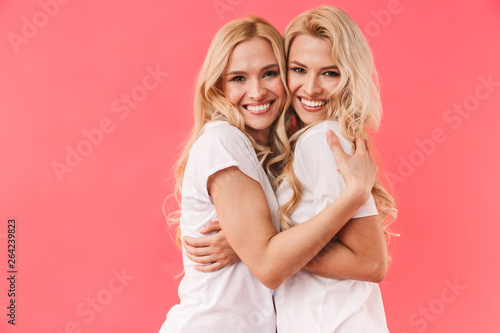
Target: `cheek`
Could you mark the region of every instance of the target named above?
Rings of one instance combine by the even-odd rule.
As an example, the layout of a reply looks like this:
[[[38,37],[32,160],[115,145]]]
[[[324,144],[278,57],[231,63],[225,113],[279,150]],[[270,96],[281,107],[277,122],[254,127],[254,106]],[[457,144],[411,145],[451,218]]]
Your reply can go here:
[[[325,89],[329,94],[333,92],[338,85],[340,81],[340,79],[338,79],[331,82],[327,82],[329,83],[325,84]]]
[[[232,104],[236,106],[238,106],[239,103],[241,99],[241,94],[240,89],[235,89],[234,87],[226,86],[223,89],[224,92],[231,103]]]
[[[281,79],[277,79],[273,86],[273,91],[277,97],[284,101],[286,98],[286,92],[282,82]]]
[[[292,96],[295,95],[295,94],[297,90],[300,86],[301,85],[300,80],[292,75],[291,74],[288,78],[288,87],[290,92]]]

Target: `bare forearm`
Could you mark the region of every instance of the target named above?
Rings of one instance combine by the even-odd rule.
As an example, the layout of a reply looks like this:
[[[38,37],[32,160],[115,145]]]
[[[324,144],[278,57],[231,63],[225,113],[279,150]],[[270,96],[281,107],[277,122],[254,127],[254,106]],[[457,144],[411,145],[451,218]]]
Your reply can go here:
[[[235,181],[222,183],[224,190],[214,184],[212,190],[214,203],[217,207],[220,223],[230,244],[241,259],[262,283],[272,289],[276,288],[311,260],[347,222],[363,203],[364,197],[359,195],[359,192],[352,188],[346,189],[340,197],[313,218],[284,232],[278,233],[270,224],[269,208],[258,203],[259,195],[257,190],[254,194],[250,193],[252,187],[257,185],[251,182],[246,182],[247,192],[236,191],[238,184],[245,184],[246,178],[236,178]],[[255,223],[242,222],[244,221],[255,221]],[[232,221],[242,221],[236,224]],[[262,203],[264,198],[259,198]]]
[[[387,246],[379,215],[351,219],[340,231],[337,235],[338,238],[329,243],[319,254],[303,268],[315,274],[329,278],[361,280],[375,282],[380,282],[384,278],[387,271],[388,260]]]
[[[342,153],[337,163],[346,183],[346,187],[340,196],[322,211],[311,219],[283,232],[279,233],[271,226],[271,216],[266,198],[259,183],[251,179],[234,166],[218,172],[210,177],[207,183],[207,188],[212,197],[220,223],[232,248],[252,272],[262,283],[270,288],[276,288],[310,261],[339,231],[368,199],[376,176],[376,167],[369,157],[362,140],[357,138],[357,151],[351,158],[345,154],[337,141],[332,147]]]
[[[383,269],[378,261],[374,260],[371,261],[363,256],[356,255],[350,248],[338,241],[334,241],[329,244],[316,256],[307,264],[303,268],[303,269],[320,276],[335,279],[348,279],[375,282],[380,282],[383,278]]]
[[[292,228],[271,237],[266,245],[260,259],[260,267],[263,275],[268,275],[279,285],[308,263],[333,237],[350,219],[353,214],[357,211],[363,202],[358,200],[355,196],[346,190],[342,195],[324,210],[309,220]]]

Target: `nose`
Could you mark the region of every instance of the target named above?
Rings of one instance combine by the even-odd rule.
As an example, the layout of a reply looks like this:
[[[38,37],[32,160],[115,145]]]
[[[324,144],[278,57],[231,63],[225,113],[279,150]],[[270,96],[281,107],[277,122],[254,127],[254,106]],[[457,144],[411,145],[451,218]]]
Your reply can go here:
[[[317,79],[314,75],[308,75],[305,79],[303,86],[303,92],[309,96],[312,96],[320,94],[323,90]]]
[[[252,80],[250,83],[249,91],[248,93],[248,97],[254,100],[259,100],[264,98],[267,93],[267,91],[264,85],[261,81],[257,79],[258,80]]]

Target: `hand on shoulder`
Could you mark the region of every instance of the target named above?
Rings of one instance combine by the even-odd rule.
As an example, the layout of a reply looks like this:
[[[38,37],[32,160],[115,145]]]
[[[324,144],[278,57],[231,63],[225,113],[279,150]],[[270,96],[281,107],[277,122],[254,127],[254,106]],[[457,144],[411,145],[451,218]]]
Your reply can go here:
[[[334,131],[330,130],[327,133],[328,142],[334,153],[338,168],[346,184],[346,191],[353,195],[361,201],[366,202],[368,199],[377,177],[378,168],[373,159],[366,144],[366,141],[358,134],[356,137],[356,149],[353,155],[346,154],[341,146],[338,138]]]

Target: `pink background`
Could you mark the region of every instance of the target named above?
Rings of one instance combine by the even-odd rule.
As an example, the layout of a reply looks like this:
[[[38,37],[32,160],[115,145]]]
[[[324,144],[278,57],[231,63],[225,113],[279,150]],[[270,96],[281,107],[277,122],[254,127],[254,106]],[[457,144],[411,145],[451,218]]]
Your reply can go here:
[[[191,106],[194,81],[213,35],[224,23],[247,14],[259,14],[272,22],[282,31],[291,18],[326,1],[211,0],[199,1],[132,1],[0,0],[0,191],[0,265],[0,332],[157,332],[177,297],[178,274],[182,270],[180,253],[175,249],[162,214],[163,199],[174,190],[171,169],[180,143],[192,125]],[[390,244],[394,262],[382,286],[390,332],[499,332],[495,318],[499,314],[498,257],[500,165],[498,155],[500,108],[500,2],[491,0],[465,1],[398,0],[354,1],[341,0],[329,3],[347,10],[369,38],[381,79],[384,116],[377,142],[395,188],[400,214],[395,229],[403,235]],[[17,219],[16,327],[7,324],[7,219]],[[56,163],[68,166],[59,175],[53,170]],[[75,148],[81,152],[80,159],[68,157]],[[155,69],[163,73],[154,79],[148,72]],[[120,99],[133,94],[129,107]],[[84,135],[90,133],[93,143]]]

